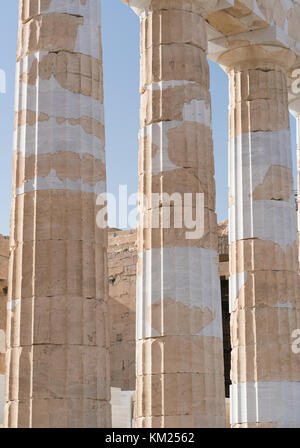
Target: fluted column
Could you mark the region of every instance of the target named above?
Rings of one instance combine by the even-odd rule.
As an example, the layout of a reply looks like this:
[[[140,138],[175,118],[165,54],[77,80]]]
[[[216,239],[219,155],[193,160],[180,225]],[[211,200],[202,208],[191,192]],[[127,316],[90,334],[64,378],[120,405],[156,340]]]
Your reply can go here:
[[[300,91],[296,97],[295,92],[291,91],[292,99],[289,105],[289,109],[291,113],[294,117],[296,121],[296,150],[297,172],[297,196],[298,208],[297,215],[298,237],[298,268],[300,273],[300,209],[299,205],[300,197],[300,96],[299,98]]]
[[[205,23],[200,14],[201,1],[188,2],[183,0],[171,2],[153,0],[144,11],[139,8],[138,0],[129,2],[141,15],[141,118],[139,168],[140,183],[139,187],[140,199],[139,251],[137,297],[137,427],[225,427],[225,405],[221,305],[220,288],[218,274],[217,238],[217,223],[215,211],[215,192],[213,146],[211,127],[211,109],[209,87],[209,69],[206,56],[207,41]],[[187,224],[178,227],[174,226],[174,215],[183,216],[182,208],[179,202],[172,203],[169,211],[167,200],[163,195],[179,193],[185,205],[183,194],[192,193],[191,210],[194,219],[198,217],[198,227],[203,224],[205,232],[196,234],[199,229],[189,229]],[[199,206],[196,197],[197,192],[204,195],[203,207]],[[169,229],[166,224],[169,212],[171,216]]]
[[[47,1],[21,0],[17,59],[15,112],[13,201],[11,223],[11,248],[8,307],[8,350],[6,366],[6,396],[5,425],[11,427],[105,427],[110,425],[110,391],[106,304],[107,290],[106,262],[107,232],[96,227],[96,195],[106,190],[101,33],[101,0]]]
[[[286,70],[295,61],[291,51],[278,47],[249,46],[235,49],[224,54],[220,62],[228,71],[230,86],[229,175],[230,208],[229,212],[231,337],[232,341],[231,394],[231,423],[233,427],[300,427],[300,357],[292,351],[292,332],[300,326],[300,305],[298,289],[297,235],[295,202],[293,192],[292,160]]]

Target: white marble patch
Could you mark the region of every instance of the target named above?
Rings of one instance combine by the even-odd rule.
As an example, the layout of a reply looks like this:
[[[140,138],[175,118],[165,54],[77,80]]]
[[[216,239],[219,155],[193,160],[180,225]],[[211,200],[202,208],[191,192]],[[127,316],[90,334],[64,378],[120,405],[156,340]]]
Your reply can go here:
[[[164,171],[171,171],[180,167],[176,165],[169,159],[168,146],[168,137],[166,132],[177,127],[183,122],[179,121],[174,121],[166,122],[162,121],[164,122],[155,123],[147,126],[141,129],[139,133],[140,138],[150,137],[152,144],[157,146],[158,148],[152,160],[152,165],[150,169],[153,175],[156,175]]]
[[[90,117],[104,124],[104,105],[98,100],[90,96],[72,92],[62,87],[53,76],[49,80],[45,79],[38,79],[38,85],[32,85],[25,82],[18,82],[21,74],[28,72],[35,58],[41,60],[48,52],[39,52],[26,57],[17,63],[16,77],[17,85],[17,92],[15,102],[15,110],[18,111],[27,109],[38,113],[38,115],[42,113],[46,114],[50,116],[71,118]]]
[[[235,307],[235,303],[238,297],[240,291],[242,287],[246,284],[248,277],[248,273],[246,272],[240,272],[242,273],[238,273],[230,275],[229,282],[229,310],[230,314],[234,309]]]
[[[70,1],[62,0],[51,0],[49,7],[40,13],[44,15],[51,13],[67,14],[72,15],[81,16],[83,20],[82,25],[79,25],[77,29],[77,35],[73,51],[94,57],[95,58],[99,59],[100,51],[100,42],[99,33],[101,30],[101,0],[88,0],[85,5],[81,0],[74,0]]]
[[[271,165],[277,165],[289,168],[293,167],[292,161],[291,142],[290,131],[285,129],[277,131],[264,131],[241,134],[229,141],[229,147],[230,159],[229,170],[236,182],[246,184],[247,194],[251,195],[257,186],[262,183]],[[240,175],[238,180],[234,175],[238,171]],[[234,189],[238,185],[234,183],[229,186]]]
[[[7,310],[12,310],[18,305],[21,303],[21,299],[15,299],[7,301]]]
[[[223,326],[222,317],[221,313],[218,313],[214,319],[204,328],[203,328],[200,332],[196,334],[200,336],[215,337],[221,339],[223,338]]]
[[[190,85],[196,85],[196,82],[192,81],[182,80],[169,80],[167,81],[153,82],[152,84],[145,86],[146,90],[155,91],[162,91],[167,89],[172,88],[180,87]]]
[[[256,423],[256,422],[263,423],[273,422],[280,428],[293,428],[300,427],[300,381],[298,382],[258,382],[234,384],[230,386],[231,424]]]
[[[120,0],[129,5],[135,13],[142,18],[146,17],[149,11],[151,0]]]
[[[94,135],[87,133],[80,124],[73,125],[66,121],[59,124],[54,116],[48,119],[50,120],[37,122],[33,125],[26,124],[18,127],[15,133],[13,146],[13,150],[21,154],[25,157],[29,157],[34,154],[38,155],[47,154],[52,154],[64,152],[69,152],[82,155],[89,154],[105,163],[105,153],[104,142]]]
[[[181,303],[191,308],[196,307],[203,309],[207,308],[212,311],[215,317],[215,322],[203,330],[199,334],[207,335],[222,338],[222,327],[221,304],[220,286],[218,272],[218,257],[215,251],[203,248],[191,247],[165,247],[148,250],[138,255],[142,258],[143,270],[143,274],[137,278],[137,338],[141,339],[149,337],[154,337],[159,335],[157,331],[151,327],[147,321],[147,313],[153,304],[158,303],[164,298],[168,298]]]
[[[283,308],[292,309],[294,308],[292,303],[289,300],[288,302],[282,303],[279,302],[274,305],[274,308]]]
[[[91,185],[88,183],[84,183],[81,178],[74,181],[68,178],[61,179],[57,177],[56,171],[53,168],[48,175],[44,177],[38,176],[25,182],[22,187],[16,188],[16,196],[28,192],[50,190],[64,190],[77,191],[89,193],[101,194],[106,192],[106,182],[102,181],[97,182],[95,185]]]
[[[285,251],[288,245],[293,245],[297,238],[295,201],[292,193],[290,199],[284,201],[272,200],[253,200],[253,191],[262,183],[270,167],[275,165],[292,169],[292,159],[290,133],[287,129],[282,131],[258,132],[240,135],[230,141],[229,146],[229,160],[230,196],[235,197],[235,204],[231,205],[229,211],[230,228],[229,237],[229,242],[251,238],[256,238],[273,241]]]
[[[66,13],[76,15],[83,16],[85,20],[91,23],[96,24],[99,26],[101,25],[101,0],[87,0],[85,3],[81,0],[50,0],[48,8],[43,10],[43,14],[48,13]]]
[[[100,53],[100,38],[99,34],[101,31],[100,26],[98,22],[92,23],[89,18],[88,19],[84,18],[84,23],[78,27],[77,37],[74,48],[74,52],[81,53],[85,55],[88,55],[96,59],[99,59]]]
[[[141,138],[150,137],[152,144],[158,148],[151,160],[152,165],[149,168],[154,176],[165,171],[171,171],[181,167],[172,162],[169,157],[169,139],[167,133],[169,131],[176,128],[186,122],[195,122],[203,124],[206,126],[210,127],[211,121],[211,115],[210,108],[207,108],[204,101],[199,101],[195,100],[190,103],[186,103],[183,108],[183,115],[184,121],[163,121],[151,124],[146,126],[139,131],[139,137]]]
[[[3,425],[4,422],[3,421],[5,402],[5,398],[4,393],[5,395],[5,389],[4,384],[5,386],[5,376],[0,374],[0,425]]]
[[[232,205],[229,210],[230,216],[230,222],[234,224],[230,229],[229,244],[237,240],[242,240],[252,238],[258,238],[262,240],[272,241],[280,246],[284,252],[289,244],[291,247],[297,240],[296,214],[294,197],[292,196],[289,201],[251,201],[246,199],[241,204],[236,199],[236,205]]]
[[[204,100],[193,100],[189,103],[185,103],[183,109],[183,117],[184,121],[195,122],[204,125],[209,128],[211,127],[211,107],[207,106]]]
[[[201,0],[198,5],[199,10],[204,17],[212,11],[216,11],[220,9],[224,9],[234,5],[234,0]],[[136,14],[143,18],[147,16],[151,10],[150,8],[151,0],[121,0],[126,4],[130,6]]]

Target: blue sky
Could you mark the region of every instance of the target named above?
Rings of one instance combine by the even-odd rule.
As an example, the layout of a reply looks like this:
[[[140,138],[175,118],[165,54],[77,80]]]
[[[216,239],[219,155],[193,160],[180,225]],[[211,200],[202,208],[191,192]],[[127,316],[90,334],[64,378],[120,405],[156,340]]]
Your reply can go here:
[[[137,170],[138,148],[139,110],[139,21],[136,15],[119,0],[102,0],[102,7],[104,67],[105,105],[108,192],[118,194],[119,185],[128,185],[128,194],[136,192],[138,183]],[[4,70],[6,74],[6,94],[0,94],[0,233],[9,234],[12,151],[12,147],[15,71],[15,59],[17,36],[18,6],[19,0],[0,0],[2,13],[0,17],[0,70]],[[227,75],[215,63],[210,63],[211,73],[211,87],[213,114],[213,126],[217,197],[217,212],[219,221],[226,219],[228,203],[227,143],[228,127],[228,84]],[[295,122],[291,118],[294,167],[296,171],[295,157],[296,149]]]

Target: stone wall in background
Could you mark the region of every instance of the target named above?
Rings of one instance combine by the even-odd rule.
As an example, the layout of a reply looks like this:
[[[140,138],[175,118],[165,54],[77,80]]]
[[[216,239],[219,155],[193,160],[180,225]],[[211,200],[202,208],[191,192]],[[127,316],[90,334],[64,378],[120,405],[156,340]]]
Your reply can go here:
[[[219,264],[219,272],[221,287],[222,309],[223,338],[224,371],[225,379],[225,390],[226,398],[229,399],[229,389],[231,382],[230,378],[231,362],[231,352],[230,329],[229,297],[229,255],[228,232],[228,220],[225,220],[218,225],[218,242]],[[230,410],[226,408],[226,413]]]
[[[136,230],[128,230],[110,229],[108,240],[108,261],[109,283],[109,302],[111,358],[111,386],[126,391],[135,390],[135,361],[136,295],[136,273],[137,251],[136,241],[137,235]],[[230,372],[230,319],[228,303],[228,280],[229,276],[228,255],[228,221],[224,221],[218,225],[219,254],[220,266],[219,266],[221,285],[223,321],[225,375],[226,395],[229,396]]]
[[[136,230],[123,231],[115,229],[111,229],[109,233],[108,242],[109,299],[108,305],[110,320],[111,368],[111,386],[125,390],[135,390],[135,328],[136,310],[135,312],[136,300],[136,274],[137,252],[136,242],[137,236]]]
[[[4,386],[5,364],[6,340],[5,334],[6,326],[6,311],[7,289],[8,268],[9,246],[9,238],[4,236],[0,235],[0,427],[2,426],[3,420],[4,396]]]

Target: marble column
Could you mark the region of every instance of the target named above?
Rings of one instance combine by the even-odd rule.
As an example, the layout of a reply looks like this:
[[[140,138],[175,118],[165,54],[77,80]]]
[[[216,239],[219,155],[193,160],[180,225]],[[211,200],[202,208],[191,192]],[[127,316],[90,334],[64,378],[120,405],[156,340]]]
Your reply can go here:
[[[300,273],[300,209],[299,205],[300,195],[300,98],[296,97],[295,93],[291,92],[292,94],[292,99],[289,105],[290,112],[294,117],[296,121],[296,149],[297,171],[297,192],[298,210],[297,214],[298,234],[298,267]],[[300,94],[299,91],[298,95]]]
[[[8,308],[8,350],[6,364],[6,404],[4,420],[7,427],[75,427],[110,427],[110,386],[106,300],[107,296],[107,232],[96,227],[96,196],[106,190],[101,33],[101,0],[48,1],[20,0],[19,37],[17,55],[12,209],[11,226]]]
[[[286,71],[294,63],[294,56],[289,50],[279,47],[269,47],[261,45],[252,45],[228,51],[219,60],[228,73],[230,86],[229,174],[229,192],[230,293],[232,354],[231,380],[231,423],[233,427],[300,427],[300,356],[292,351],[292,332],[300,327],[300,305],[298,287],[298,252],[295,202],[293,192],[292,158]]]
[[[215,211],[215,191],[213,145],[211,126],[211,112],[209,70],[206,54],[207,42],[205,22],[201,15],[201,1],[188,2],[183,0],[153,2],[129,1],[130,5],[139,13],[141,21],[141,103],[139,171],[140,217],[138,244],[139,251],[137,293],[137,427],[225,427],[225,404],[221,304],[217,249],[217,221]],[[188,192],[191,196],[190,209],[199,226],[203,225],[203,232],[195,228],[191,230],[183,216],[183,203],[185,212],[188,208],[184,196]],[[177,193],[177,198],[169,208],[168,196]],[[179,226],[180,216],[184,222]],[[179,220],[174,225],[175,215]],[[202,196],[203,203],[197,201]]]

